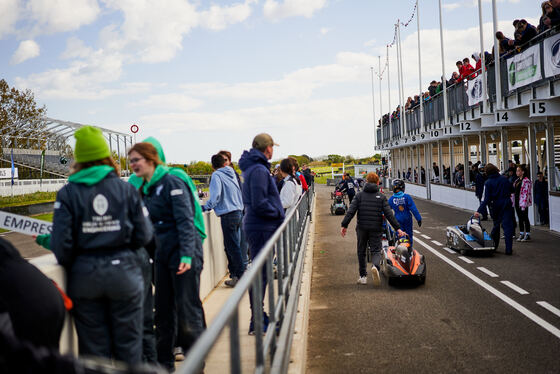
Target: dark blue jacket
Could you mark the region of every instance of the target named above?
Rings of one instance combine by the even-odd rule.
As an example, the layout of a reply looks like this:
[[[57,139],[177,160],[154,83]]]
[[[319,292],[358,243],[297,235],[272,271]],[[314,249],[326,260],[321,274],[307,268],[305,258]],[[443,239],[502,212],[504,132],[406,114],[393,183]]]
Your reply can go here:
[[[496,215],[508,209],[512,209],[511,195],[513,192],[513,186],[509,181],[507,177],[497,174],[490,174],[484,185],[484,197],[477,211],[482,214],[485,212],[487,205]]]
[[[144,198],[144,202],[147,208],[155,230],[157,247],[155,257],[156,262],[160,262],[167,265],[171,269],[177,269],[182,256],[192,257],[192,269],[202,270],[203,258],[202,243],[194,225],[194,198],[187,185],[179,178],[170,174],[166,174],[149,189],[148,193]]]
[[[55,204],[51,242],[51,247],[59,263],[66,267],[70,267],[78,255],[85,254],[105,254],[109,251],[128,249],[134,250],[144,246],[152,239],[153,230],[151,225],[144,215],[142,202],[140,196],[133,186],[121,180],[114,173],[110,173],[98,183],[90,186],[80,183],[69,183],[58,192]]]
[[[481,172],[477,172],[475,178],[475,194],[477,198],[482,199],[484,190],[484,186],[486,179],[486,178]]]
[[[264,154],[253,147],[250,151],[244,151],[239,161],[239,166],[242,171],[243,182],[244,187],[242,192],[245,209],[245,215],[243,221],[243,225],[245,230],[255,231],[259,230],[268,231],[274,231],[284,221],[284,213],[276,183],[270,173],[270,164]]]
[[[533,191],[535,204],[547,203],[548,199],[548,182],[544,180],[542,182],[537,179],[534,183],[534,186]]]
[[[347,177],[349,178],[343,180],[340,184],[341,185],[340,190],[341,192],[345,192],[350,196],[354,196],[356,193],[356,186],[353,179],[351,177]]]

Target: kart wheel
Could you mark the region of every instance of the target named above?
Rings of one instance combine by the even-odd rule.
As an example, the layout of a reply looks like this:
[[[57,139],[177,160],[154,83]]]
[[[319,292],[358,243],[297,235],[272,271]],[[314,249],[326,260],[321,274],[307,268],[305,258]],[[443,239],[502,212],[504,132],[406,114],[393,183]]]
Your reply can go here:
[[[426,276],[424,275],[423,277],[422,275],[419,279],[419,284],[423,284],[421,285],[425,284]]]
[[[389,286],[394,286],[395,284],[395,279],[393,278],[389,278],[391,277],[387,278],[387,282]]]

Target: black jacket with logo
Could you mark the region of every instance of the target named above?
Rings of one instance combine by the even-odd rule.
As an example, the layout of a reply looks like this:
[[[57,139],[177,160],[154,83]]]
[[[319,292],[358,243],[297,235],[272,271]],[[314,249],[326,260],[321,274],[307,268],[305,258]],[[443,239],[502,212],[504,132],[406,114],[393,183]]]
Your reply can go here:
[[[388,203],[386,196],[379,192],[378,186],[367,182],[362,192],[358,193],[352,202],[341,224],[341,226],[346,228],[357,212],[357,227],[364,230],[383,231],[383,213],[386,218],[395,229],[399,229],[400,225],[394,216],[393,212]]]
[[[59,263],[66,267],[70,267],[77,255],[84,254],[106,253],[112,251],[127,249],[135,250],[146,245],[152,239],[153,233],[152,226],[143,211],[143,205],[139,194],[132,185],[121,180],[114,173],[110,173],[97,184],[90,186],[80,183],[69,183],[58,192],[55,204],[51,242],[51,248]]]
[[[192,268],[201,270],[203,265],[203,256],[202,243],[194,225],[194,199],[187,186],[181,179],[171,174],[167,174],[151,187],[147,195],[143,197],[154,227],[157,245],[155,260],[165,264],[171,269],[177,269],[182,256],[192,257]]]

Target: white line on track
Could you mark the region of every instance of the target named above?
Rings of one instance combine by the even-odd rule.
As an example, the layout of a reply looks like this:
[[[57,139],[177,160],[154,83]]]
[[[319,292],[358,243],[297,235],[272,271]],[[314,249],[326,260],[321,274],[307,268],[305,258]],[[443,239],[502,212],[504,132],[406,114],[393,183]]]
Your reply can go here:
[[[455,254],[457,253],[453,250],[447,247],[443,247],[444,250],[451,254]]]
[[[513,290],[517,292],[522,295],[525,295],[530,293],[509,281],[501,281],[501,283],[507,286]]]
[[[425,239],[429,240],[432,238],[424,234],[421,234],[421,236]]]
[[[443,244],[435,240],[432,240],[432,243],[439,246],[443,246]]]
[[[560,317],[560,309],[559,309],[544,301],[538,301],[537,304],[548,310],[559,317]]]
[[[496,274],[489,270],[484,267],[478,267],[476,268],[489,276],[495,278],[500,276]]]
[[[466,263],[470,264],[474,263],[473,261],[463,256],[459,256],[457,257]]]
[[[413,229],[413,232],[417,234],[421,234],[419,233],[421,232],[415,229]]]
[[[494,295],[513,308],[555,336],[560,339],[560,329],[551,324],[500,291],[493,287],[462,267],[419,239],[416,239],[415,241],[461,273],[486,290]]]

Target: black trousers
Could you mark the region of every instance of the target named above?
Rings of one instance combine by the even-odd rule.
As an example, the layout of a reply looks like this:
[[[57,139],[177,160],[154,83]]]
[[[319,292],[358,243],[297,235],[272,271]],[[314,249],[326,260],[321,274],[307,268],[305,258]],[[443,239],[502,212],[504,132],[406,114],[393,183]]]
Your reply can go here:
[[[170,369],[174,369],[175,360],[173,350],[175,346],[180,346],[187,352],[206,328],[205,315],[199,295],[200,285],[200,269],[193,268],[180,275],[176,274],[177,269],[172,269],[166,264],[156,261],[155,272],[155,283],[156,287],[155,300],[156,311],[155,316],[157,353],[158,362]]]
[[[357,241],[357,252],[359,267],[359,274],[361,278],[367,275],[367,269],[366,252],[368,244],[372,253],[372,265],[374,265],[378,270],[381,258],[382,236],[383,233],[380,231],[368,230],[357,227],[356,229]]]
[[[521,207],[517,206],[515,208],[519,222],[519,231],[522,232],[530,233],[530,223],[528,215],[528,207],[524,210],[521,209]]]
[[[153,364],[157,363],[156,342],[154,324],[154,303],[153,290],[152,286],[154,281],[153,276],[153,265],[150,261],[149,255],[145,249],[142,248],[137,251],[141,260],[142,272],[144,288],[143,311],[143,326],[142,349],[142,361]]]
[[[246,237],[249,248],[251,260],[254,260],[270,237],[274,234],[274,231],[254,231],[246,230]],[[265,304],[264,303],[264,297],[266,292],[267,282],[267,277],[266,266],[264,266],[262,270],[261,297],[261,303]],[[256,305],[256,298],[253,291],[251,287],[249,291],[251,311],[251,321],[253,321],[254,313],[254,309]]]

